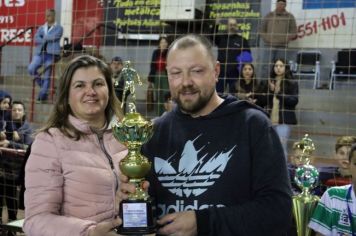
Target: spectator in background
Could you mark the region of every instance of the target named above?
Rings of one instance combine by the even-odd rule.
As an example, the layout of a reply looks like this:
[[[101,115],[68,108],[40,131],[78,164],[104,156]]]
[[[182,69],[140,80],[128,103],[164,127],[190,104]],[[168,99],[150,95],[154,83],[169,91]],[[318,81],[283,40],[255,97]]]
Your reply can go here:
[[[170,92],[166,92],[164,96],[164,101],[165,99],[164,106],[165,110],[163,114],[160,116],[162,116],[173,110],[176,105],[176,104],[172,99]],[[160,117],[156,117],[152,119],[152,122],[154,122]]]
[[[33,130],[29,123],[27,122],[26,117],[25,107],[23,103],[19,101],[14,101],[12,105],[11,120],[12,121],[7,122],[6,127],[6,137],[9,142],[7,147],[10,148],[18,149],[22,149],[26,150],[28,146],[32,143],[32,136]]]
[[[350,172],[348,159],[350,150],[353,143],[356,143],[356,136],[342,136],[337,138],[335,146],[335,154],[334,158],[337,160],[338,166],[327,167],[323,167],[319,168],[320,174],[319,178],[322,184],[327,187],[334,186],[339,186],[349,184],[351,180],[350,177]]]
[[[169,41],[166,36],[162,36],[159,38],[159,42],[158,49],[154,50],[152,55],[150,67],[150,71],[148,76],[149,88],[154,87],[155,95],[156,111],[156,115],[159,116],[163,114],[164,110],[164,94],[169,91],[169,89],[166,68],[166,60],[167,50],[169,45]]]
[[[59,84],[59,96],[46,124],[36,136],[31,148],[31,153],[26,165],[25,174],[25,220],[23,228],[26,235],[31,236],[67,235],[84,236],[109,236],[117,235],[112,230],[122,222],[117,218],[119,199],[115,197],[119,186],[118,177],[119,170],[117,164],[127,153],[127,149],[113,137],[111,121],[115,121],[122,116],[119,102],[114,93],[110,68],[105,62],[91,56],[85,55],[76,58],[67,65]]]
[[[247,40],[238,34],[238,24],[236,19],[232,18],[228,18],[227,23],[227,32],[221,33],[218,30],[221,23],[221,19],[217,19],[216,23],[213,27],[214,31],[212,37],[211,35],[213,41],[218,48],[218,61],[220,62],[221,68],[218,82],[216,88],[217,92],[221,94],[224,93],[227,86],[229,87],[229,93],[233,94],[236,93],[235,85],[237,80],[239,76],[239,61],[243,61],[243,59],[238,57],[243,53],[246,55],[249,54],[251,57],[251,52],[249,44]],[[249,61],[252,62],[252,60]]]
[[[253,64],[251,63],[243,63],[241,67],[240,76],[236,84],[236,93],[238,98],[244,100],[246,100],[257,105],[259,105],[260,101],[259,97],[260,95],[260,89],[259,82],[256,78],[255,69]]]
[[[165,102],[164,103],[165,112],[163,114],[167,113],[173,110],[176,105],[174,101],[172,99],[170,92],[166,92],[165,96],[164,97]]]
[[[10,221],[16,220],[17,211],[18,207],[17,190],[17,186],[19,174],[21,169],[22,162],[22,158],[11,156],[2,153],[0,154],[1,158],[1,166],[0,166],[2,174],[0,178],[0,196],[2,196],[0,199],[0,213],[2,208],[3,196],[8,210],[8,217]],[[17,149],[26,149],[28,145],[30,145],[32,141],[31,134],[32,136],[32,129],[29,124],[26,120],[25,112],[25,108],[23,103],[18,101],[14,101],[12,105],[11,120],[6,123],[6,138],[2,147],[12,148]]]
[[[263,41],[263,45],[260,49],[260,57],[259,61],[261,70],[261,74],[260,75],[261,79],[267,79],[266,76],[270,74],[269,67],[270,69],[270,63],[275,61],[278,58],[283,59],[283,61],[288,61],[292,58],[293,54],[288,48],[288,43],[296,37],[297,33],[297,27],[295,17],[290,13],[286,11],[286,7],[287,3],[286,0],[277,0],[276,5],[276,9],[266,15],[263,19],[260,30],[260,34]]]
[[[34,55],[31,62],[28,67],[28,71],[30,75],[34,77],[35,82],[41,87],[37,99],[38,102],[44,101],[48,99],[48,91],[51,82],[52,66],[59,57],[61,51],[60,42],[63,32],[63,28],[55,22],[55,9],[50,9],[46,11],[46,23],[40,27],[36,32],[34,39],[35,47]],[[41,66],[43,66],[43,79],[38,71]]]
[[[299,100],[298,97],[299,92],[298,83],[294,79],[289,66],[283,59],[277,59],[274,64],[271,70],[270,78],[265,84],[262,90],[263,94],[260,98],[260,102],[261,106],[265,108],[270,115],[271,122],[275,127],[278,134],[280,138],[287,158],[288,154],[287,149],[287,142],[290,135],[290,129],[289,125],[293,125],[297,124],[297,121],[295,111],[296,106]]]
[[[11,106],[12,98],[10,94],[5,91],[0,90],[0,146],[1,146],[5,145],[6,141],[6,122],[10,120],[11,114],[10,110]]]

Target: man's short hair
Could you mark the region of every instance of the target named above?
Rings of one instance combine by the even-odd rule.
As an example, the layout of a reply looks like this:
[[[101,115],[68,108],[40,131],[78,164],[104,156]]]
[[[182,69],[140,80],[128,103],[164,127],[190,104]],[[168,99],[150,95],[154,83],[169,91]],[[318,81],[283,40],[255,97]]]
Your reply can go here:
[[[216,57],[214,55],[213,50],[213,46],[210,40],[204,36],[195,34],[188,34],[178,38],[169,46],[167,54],[167,58],[171,50],[176,49],[185,49],[193,47],[197,45],[202,45],[206,50],[208,54],[211,58],[212,60],[216,61]]]
[[[348,147],[352,146],[353,143],[356,143],[356,136],[342,136],[338,138],[337,138],[335,146],[335,152],[337,152],[340,148],[344,146],[348,146]]]
[[[117,56],[116,56],[112,58],[112,62],[114,62],[114,61],[122,63],[123,62],[121,57]]]
[[[54,16],[55,14],[55,9],[47,9],[47,12],[49,12],[53,14]]]

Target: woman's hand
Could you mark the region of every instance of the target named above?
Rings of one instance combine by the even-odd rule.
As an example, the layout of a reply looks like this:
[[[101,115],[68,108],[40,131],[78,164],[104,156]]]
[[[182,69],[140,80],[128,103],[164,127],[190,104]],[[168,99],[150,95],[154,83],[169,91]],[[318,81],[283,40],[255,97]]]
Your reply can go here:
[[[112,230],[122,224],[122,222],[120,218],[118,218],[111,221],[98,223],[96,226],[90,229],[89,230],[88,236],[116,236],[119,235]]]
[[[118,196],[121,202],[121,200],[125,200],[127,199],[129,194],[131,193],[135,193],[136,189],[134,184],[133,183],[129,183],[129,181],[128,177],[120,173],[119,178],[120,181],[119,190]],[[149,183],[148,181],[143,181],[142,184],[142,188],[146,191],[148,191]]]
[[[268,82],[270,91],[274,92],[275,90],[275,85],[270,79]]]

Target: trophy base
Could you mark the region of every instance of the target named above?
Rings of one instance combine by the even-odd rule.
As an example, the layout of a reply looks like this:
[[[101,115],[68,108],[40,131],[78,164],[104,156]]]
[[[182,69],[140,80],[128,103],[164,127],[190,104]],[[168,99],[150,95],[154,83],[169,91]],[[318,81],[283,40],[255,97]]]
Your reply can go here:
[[[156,223],[156,211],[154,203],[153,205],[153,200],[154,199],[150,198],[146,200],[123,200],[120,204],[119,216],[122,220],[122,225],[116,228],[116,232],[123,235],[135,235],[150,234],[155,233],[157,228]]]

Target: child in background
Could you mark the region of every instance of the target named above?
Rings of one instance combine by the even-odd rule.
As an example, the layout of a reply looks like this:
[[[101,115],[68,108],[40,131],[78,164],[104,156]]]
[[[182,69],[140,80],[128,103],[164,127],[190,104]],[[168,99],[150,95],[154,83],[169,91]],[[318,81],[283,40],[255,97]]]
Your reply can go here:
[[[321,183],[329,187],[332,186],[339,186],[349,184],[351,180],[350,178],[348,158],[352,143],[356,143],[356,136],[342,136],[337,138],[335,146],[335,158],[338,163],[338,167],[323,167],[319,168],[320,175],[319,178]]]
[[[354,143],[351,148],[349,155],[349,170],[352,177],[352,183],[348,185],[330,188],[325,192],[316,208],[309,224],[310,228],[317,232],[317,235],[356,235],[356,204],[355,189],[354,187],[356,183],[356,144]]]
[[[166,92],[164,95],[164,108],[165,110],[161,116],[162,116],[169,112],[173,110],[176,105],[174,101],[172,100],[170,92]],[[160,117],[156,117],[152,119],[152,122],[155,122],[156,119]]]
[[[293,195],[296,194],[300,193],[301,190],[300,189],[296,184],[294,180],[295,174],[296,169],[303,164],[301,159],[300,158],[302,154],[303,154],[301,149],[299,148],[298,147],[300,143],[301,142],[294,142],[293,145],[293,154],[291,155],[287,165],[290,178]]]

